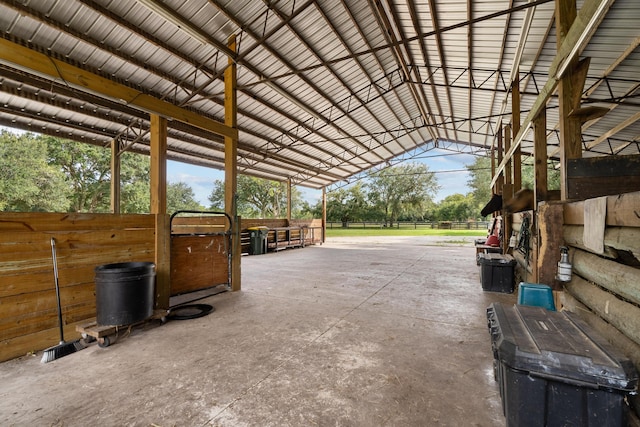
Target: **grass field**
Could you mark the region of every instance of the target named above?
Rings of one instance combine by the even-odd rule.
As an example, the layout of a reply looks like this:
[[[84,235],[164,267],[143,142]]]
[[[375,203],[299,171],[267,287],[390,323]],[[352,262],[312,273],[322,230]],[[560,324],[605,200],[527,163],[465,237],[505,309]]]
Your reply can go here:
[[[325,230],[327,237],[363,236],[473,236],[486,237],[487,231],[483,229],[479,230],[462,230],[440,229],[428,229],[426,228],[420,229],[374,228],[334,228]]]

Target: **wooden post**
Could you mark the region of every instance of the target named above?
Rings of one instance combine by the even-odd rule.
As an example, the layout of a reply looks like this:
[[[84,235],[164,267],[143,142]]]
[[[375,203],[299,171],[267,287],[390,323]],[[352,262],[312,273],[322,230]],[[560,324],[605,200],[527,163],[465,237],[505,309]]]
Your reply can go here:
[[[510,186],[511,186],[512,182],[512,159],[508,159],[505,165],[504,174],[504,184]],[[511,149],[511,125],[507,125],[504,130],[504,151],[507,152]],[[503,189],[503,196],[505,201],[509,199],[513,195],[511,194],[505,196]]]
[[[504,171],[504,183],[502,192],[503,204],[508,201],[513,197],[514,191],[512,181],[512,160],[508,158]],[[513,214],[505,214],[503,211],[503,239],[502,244],[503,252],[506,253],[509,249],[508,245],[513,226]],[[511,126],[507,125],[504,129],[504,149],[506,153],[511,149]]]
[[[496,167],[496,150],[494,142],[493,144],[492,142],[490,154],[491,164],[491,176],[493,180],[493,176],[494,178]],[[490,185],[490,190],[492,194],[491,196],[493,196],[493,194],[498,194],[497,187],[497,183]],[[495,213],[491,215],[494,217]],[[500,131],[498,131],[498,134],[500,134]]]
[[[156,214],[166,214],[166,166],[167,144],[167,119],[152,113],[150,120],[151,129],[150,132],[150,153],[151,163],[150,167],[151,183],[150,189],[151,213]]]
[[[512,84],[512,134],[514,139],[520,130],[521,112],[520,101],[519,78],[517,78]],[[521,189],[522,185],[522,181],[521,177],[522,173],[522,164],[521,147],[519,143],[515,150],[512,158],[513,174],[513,189],[514,193]]]
[[[498,166],[502,161],[503,155],[503,131],[502,127],[500,127],[497,134],[498,138],[497,147],[497,162]],[[496,194],[502,194],[504,181],[504,174],[500,173],[496,182],[495,190]],[[504,197],[503,200],[504,202]]]
[[[118,140],[114,139],[111,142],[111,181],[110,208],[112,213],[119,214],[120,212],[121,196],[120,173],[120,164],[121,166],[119,151],[119,144]]]
[[[288,222],[290,222],[292,218],[292,182],[290,178],[287,181],[287,218]]]
[[[322,190],[322,243],[325,243],[326,230],[326,226],[327,220],[326,222],[327,214],[327,202],[326,191],[326,187],[323,187]]]
[[[156,277],[156,295],[155,308],[168,310],[170,306],[171,284],[171,258],[170,254],[171,248],[170,221],[168,214],[155,214],[155,251]]]
[[[155,254],[154,261],[156,265],[156,296],[155,307],[161,309],[168,309],[170,294],[170,233],[166,202],[166,169],[167,147],[167,119],[152,113],[150,119],[150,170],[151,180],[150,187],[151,213],[155,215]]]
[[[538,202],[544,200],[548,200],[547,165],[547,152],[546,129],[546,108],[542,108],[540,112],[534,119],[534,205],[535,210]]]
[[[537,271],[537,281],[550,286],[555,290],[562,290],[562,283],[556,280],[557,264],[560,259],[560,247],[564,245],[563,232],[563,204],[557,203],[546,203],[539,205],[537,213],[537,224],[538,232],[537,251],[538,253],[536,265]]]
[[[238,139],[233,137],[225,136],[225,212],[229,215],[232,220],[231,229],[232,233],[231,246],[231,287],[232,291],[239,291],[241,288],[241,253],[240,230],[240,221],[237,212],[237,161]],[[237,130],[237,70],[234,58],[229,57],[228,64],[224,75],[225,93],[224,97],[225,115],[225,125]],[[236,35],[230,35],[228,42],[228,46],[231,51],[236,52]]]
[[[579,109],[582,85],[578,86],[575,70],[577,59],[573,59],[564,75],[559,81],[558,87],[559,99],[560,143],[561,181],[561,199],[566,200],[568,195],[567,180],[568,160],[582,157],[581,136],[581,129],[579,120],[570,116],[571,111]],[[559,50],[577,15],[576,0],[563,0],[554,2],[556,6],[555,13],[557,46]]]

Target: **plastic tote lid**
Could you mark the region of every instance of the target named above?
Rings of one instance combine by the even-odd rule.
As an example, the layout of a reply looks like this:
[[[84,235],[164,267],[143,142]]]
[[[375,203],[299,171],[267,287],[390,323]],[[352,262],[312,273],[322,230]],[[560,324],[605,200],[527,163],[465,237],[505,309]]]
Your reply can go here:
[[[511,368],[528,372],[531,377],[551,378],[565,383],[596,388],[605,388],[633,392],[638,388],[638,374],[632,362],[613,347],[599,334],[572,313],[549,311],[539,307],[493,303],[487,310],[487,314],[493,347],[498,358]]]

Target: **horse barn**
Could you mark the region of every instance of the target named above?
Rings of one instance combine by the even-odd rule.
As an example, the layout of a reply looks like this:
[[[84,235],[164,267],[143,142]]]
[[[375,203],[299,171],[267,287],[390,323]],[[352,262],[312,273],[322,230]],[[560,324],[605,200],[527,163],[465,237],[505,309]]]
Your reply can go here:
[[[0,0],[0,126],[69,139],[112,149],[111,214],[1,212],[0,222],[0,425],[255,426],[565,426],[639,426],[640,310],[640,3],[636,0],[188,0]],[[485,241],[458,243],[426,237],[324,239],[325,220],[244,219],[237,216],[235,197],[238,173],[328,192],[388,166],[419,157],[435,149],[492,157],[491,189],[498,203],[489,213],[493,225]],[[166,165],[169,160],[225,171],[225,211],[166,214]],[[150,156],[151,214],[120,214],[120,155],[126,151]],[[101,321],[100,293],[125,306],[146,297],[143,319]],[[136,282],[112,292],[104,265],[151,266],[151,273],[132,272]],[[534,188],[522,189],[522,165],[534,165]],[[560,190],[548,188],[548,168],[560,171]],[[197,313],[172,316],[185,304]],[[267,245],[252,257],[254,239]],[[506,289],[484,288],[504,280]]]

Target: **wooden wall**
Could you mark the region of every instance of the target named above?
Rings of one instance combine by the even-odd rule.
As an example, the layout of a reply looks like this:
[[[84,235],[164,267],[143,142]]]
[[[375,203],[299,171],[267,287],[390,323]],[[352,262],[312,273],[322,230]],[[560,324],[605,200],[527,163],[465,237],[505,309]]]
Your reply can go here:
[[[58,344],[59,337],[54,275],[51,246],[51,237],[55,238],[56,244],[65,340],[79,338],[74,326],[96,316],[94,267],[104,264],[137,261],[154,262],[155,219],[153,215],[71,214],[49,213],[0,213],[0,362]]]
[[[636,192],[565,204],[564,209],[563,239],[570,248],[570,257],[573,268],[572,280],[565,285],[564,304],[566,309],[577,312],[604,335],[615,346],[634,362],[636,367],[640,372],[640,192]],[[636,413],[640,413],[640,401],[636,395],[632,400]]]
[[[79,338],[75,325],[86,323],[96,317],[95,296],[95,267],[105,264],[138,261],[153,262],[155,258],[155,215],[72,214],[56,213],[0,213],[0,361],[8,360],[58,344],[59,336],[51,244],[51,237],[55,238],[57,254],[65,339],[69,341]],[[175,295],[228,282],[228,259],[224,236],[218,235],[229,228],[224,216],[205,215],[197,217],[177,217],[172,221],[171,268],[171,294]],[[247,227],[262,225],[270,227],[305,226],[321,228],[321,220],[296,220],[289,223],[286,219],[242,220],[242,227],[248,248]],[[317,232],[313,243],[321,242],[322,232]]]
[[[229,222],[224,215],[205,215],[196,216],[174,217],[171,223],[171,279],[170,294],[173,296],[208,288],[223,284],[230,285],[230,258],[229,258],[231,231]]]
[[[567,200],[584,199],[613,194],[621,194],[640,190],[640,155],[619,155],[615,156],[607,156],[571,159],[567,161]]]

